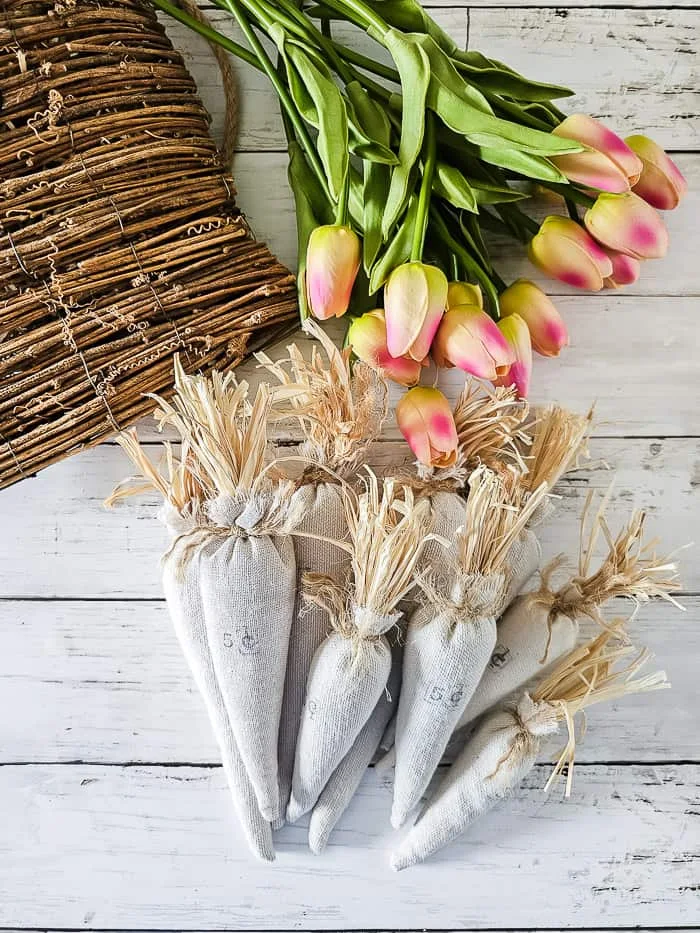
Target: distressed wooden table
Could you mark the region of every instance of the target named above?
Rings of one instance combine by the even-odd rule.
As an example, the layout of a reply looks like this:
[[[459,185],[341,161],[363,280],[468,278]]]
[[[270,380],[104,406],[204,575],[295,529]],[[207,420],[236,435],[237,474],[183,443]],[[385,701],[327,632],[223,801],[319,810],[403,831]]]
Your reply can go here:
[[[305,824],[283,829],[274,866],[252,863],[239,839],[207,721],[169,624],[158,582],[158,556],[163,544],[154,499],[106,513],[101,501],[128,469],[119,448],[105,443],[0,494],[3,537],[0,583],[0,920],[2,929],[171,930],[342,928],[579,929],[700,927],[700,833],[698,691],[700,572],[694,551],[683,558],[685,616],[657,603],[641,612],[639,631],[673,680],[673,690],[591,714],[571,800],[542,794],[544,764],[516,794],[430,863],[397,876],[388,867],[390,788],[371,770],[322,859],[305,850]],[[698,8],[690,0],[655,8],[643,0],[595,7],[578,0],[565,8],[508,0],[495,6],[479,2],[438,7],[433,13],[453,36],[536,77],[568,83],[580,91],[572,106],[601,116],[625,134],[643,128],[674,153],[692,188],[684,207],[668,217],[672,246],[668,259],[645,266],[640,284],[619,293],[580,295],[548,282],[571,329],[572,347],[559,361],[537,361],[534,401],[554,399],[580,410],[597,400],[598,422],[591,454],[618,468],[610,520],[614,523],[636,505],[648,507],[651,527],[668,547],[699,537],[700,423],[698,366],[700,158],[698,151]],[[289,263],[294,261],[293,219],[277,105],[260,77],[241,68],[242,131],[235,169],[242,205],[256,231]],[[560,515],[545,531],[545,554],[575,549],[580,508],[590,487],[607,487],[611,476],[602,467],[573,475],[562,485]],[[219,128],[222,107],[217,74],[206,46],[178,27],[170,29],[174,41],[184,49]],[[527,271],[526,262],[504,245],[502,267],[506,279]],[[405,456],[394,431],[376,453],[380,459]]]

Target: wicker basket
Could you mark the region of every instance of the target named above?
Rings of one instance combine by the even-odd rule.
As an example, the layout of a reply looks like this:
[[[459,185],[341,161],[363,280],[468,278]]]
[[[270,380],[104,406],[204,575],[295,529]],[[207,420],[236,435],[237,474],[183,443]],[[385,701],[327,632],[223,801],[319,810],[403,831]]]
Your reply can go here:
[[[209,120],[181,58],[169,42],[150,5],[142,0],[66,0],[60,3],[0,0],[0,429],[0,486],[5,486],[127,426],[153,408],[143,393],[168,391],[172,381],[172,354],[178,352],[186,370],[234,367],[256,347],[270,342],[297,315],[294,278],[251,233],[235,204],[235,188],[208,133]]]

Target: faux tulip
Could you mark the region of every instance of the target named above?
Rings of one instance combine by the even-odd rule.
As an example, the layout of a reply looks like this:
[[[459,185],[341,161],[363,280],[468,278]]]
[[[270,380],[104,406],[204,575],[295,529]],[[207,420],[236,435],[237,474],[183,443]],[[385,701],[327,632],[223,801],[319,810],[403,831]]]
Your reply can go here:
[[[414,261],[398,266],[391,274],[385,287],[384,300],[388,351],[392,357],[410,356],[414,360],[422,361],[428,355],[434,337],[447,305],[448,282],[444,274],[437,267]]]
[[[641,160],[643,166],[640,180],[634,185],[634,192],[652,206],[660,210],[670,210],[676,208],[687,192],[687,184],[686,180],[676,165],[662,148],[650,138],[642,135],[627,136],[626,142]]]
[[[475,305],[461,305],[448,310],[442,319],[433,343],[432,356],[437,365],[443,367],[456,367],[477,377],[493,381],[501,374],[507,371],[514,360],[513,352],[494,321],[483,311]]]
[[[639,277],[641,268],[641,264],[639,260],[621,253],[610,250],[608,251],[613,267],[612,274],[605,279],[605,288],[612,289],[635,283]]]
[[[529,246],[529,256],[532,262],[548,275],[574,287],[596,291],[602,289],[606,277],[612,274],[612,264],[606,253],[584,228],[571,219],[555,215],[546,218]]]
[[[333,317],[341,317],[348,309],[353,286],[359,270],[361,249],[359,239],[350,227],[341,225],[326,225],[315,228],[310,235],[307,251],[305,276],[308,303],[313,316],[323,321]]]
[[[385,377],[405,386],[414,386],[419,380],[422,367],[421,363],[406,356],[397,358],[390,356],[387,347],[387,335],[385,318],[383,309],[377,309],[364,314],[353,322],[348,330],[347,339],[355,355],[369,365],[381,372]]]
[[[524,320],[528,328],[533,349],[544,356],[557,356],[562,348],[568,345],[569,341],[567,329],[565,324],[551,299],[533,283],[527,280],[520,279],[503,291],[499,299],[501,314],[503,318],[516,314]]]
[[[458,438],[453,415],[448,401],[437,388],[417,387],[407,391],[396,406],[396,416],[399,427],[416,458],[424,465],[435,467],[448,467],[455,463],[457,456]]]
[[[447,305],[448,310],[459,305],[475,305],[483,310],[483,295],[479,286],[474,284],[457,281],[453,281],[448,284]]]
[[[623,177],[626,183],[621,187],[604,187],[588,180],[573,177],[563,168],[560,159],[566,160],[568,156],[556,157],[555,161],[557,165],[571,180],[607,191],[624,191],[637,182],[642,172],[642,161],[625,141],[598,121],[586,114],[572,114],[553,130],[553,134],[576,141],[594,150],[594,156],[588,156],[586,152],[572,155],[574,169],[578,164],[585,175],[589,171],[592,177],[596,172],[600,173],[599,180],[613,183]],[[617,169],[617,173],[599,158],[601,154]]]
[[[515,359],[507,372],[498,378],[495,385],[508,386],[514,385],[520,398],[527,398],[532,368],[532,347],[529,329],[525,321],[519,314],[513,313],[499,321],[498,326],[501,332],[512,349]]]
[[[660,216],[652,206],[632,192],[621,194],[601,194],[596,200],[593,206],[586,211],[584,218],[585,225],[590,234],[607,247],[637,259],[648,259],[664,257],[668,246],[668,233]]]

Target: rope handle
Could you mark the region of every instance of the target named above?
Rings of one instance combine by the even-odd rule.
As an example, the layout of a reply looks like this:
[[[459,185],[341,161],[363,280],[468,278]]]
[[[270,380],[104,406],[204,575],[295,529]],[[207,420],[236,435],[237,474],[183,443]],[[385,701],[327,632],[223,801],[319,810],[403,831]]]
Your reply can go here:
[[[238,128],[239,112],[236,75],[229,54],[220,46],[212,42],[208,43],[217,62],[221,73],[226,106],[222,143],[220,149],[224,164],[230,169],[233,159]],[[211,22],[207,15],[202,11],[195,0],[174,0],[180,7],[203,25],[211,26]]]

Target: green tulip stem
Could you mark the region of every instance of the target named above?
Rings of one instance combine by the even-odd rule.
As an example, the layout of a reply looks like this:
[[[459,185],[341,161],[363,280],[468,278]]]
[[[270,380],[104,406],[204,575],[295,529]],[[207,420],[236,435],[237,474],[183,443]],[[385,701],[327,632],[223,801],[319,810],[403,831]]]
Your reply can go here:
[[[468,275],[472,276],[483,289],[489,298],[495,312],[494,318],[499,318],[498,293],[490,276],[464,247],[451,234],[437,207],[432,205],[430,212],[433,228],[436,234],[443,242],[458,258],[464,267]]]
[[[334,201],[328,190],[326,175],[310,136],[283,82],[240,6],[237,0],[225,0],[226,6],[236,19],[243,33],[276,92],[282,106],[286,112],[294,129],[296,135],[306,154],[313,169],[330,201]]]
[[[165,0],[153,0],[155,6],[200,35],[208,41],[220,46],[229,52],[259,70],[263,70],[256,56],[247,49],[211,27],[194,18],[177,6]]]
[[[335,221],[337,225],[347,226],[350,183],[350,169],[348,166],[345,176],[336,208]]]
[[[411,249],[411,261],[417,262],[422,259],[428,222],[429,213],[436,159],[436,138],[434,118],[430,110],[425,110],[425,129],[423,145],[423,152],[424,164]]]
[[[365,29],[374,32],[378,42],[389,29],[387,22],[383,20],[373,8],[360,0],[326,0],[326,5],[344,15],[353,22]]]
[[[349,63],[373,74],[400,85],[400,77],[397,71],[391,67],[378,62],[334,40],[334,45],[339,54]]]

